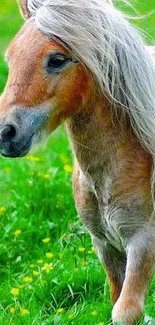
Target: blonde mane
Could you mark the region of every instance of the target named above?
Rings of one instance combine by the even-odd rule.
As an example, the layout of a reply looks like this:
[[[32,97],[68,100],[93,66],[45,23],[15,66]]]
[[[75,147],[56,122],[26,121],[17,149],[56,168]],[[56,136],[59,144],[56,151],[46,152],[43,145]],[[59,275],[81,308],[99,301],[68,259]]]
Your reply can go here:
[[[98,83],[101,90],[106,95],[112,100],[116,107],[121,105],[123,114],[127,112],[133,127],[142,144],[153,156],[155,153],[155,66],[146,48],[142,39],[135,29],[123,16],[123,14],[113,7],[111,0],[57,0],[28,0],[28,8],[31,15],[35,17],[36,24],[41,31],[48,36],[60,40],[70,48],[81,61],[83,61],[93,74]]]

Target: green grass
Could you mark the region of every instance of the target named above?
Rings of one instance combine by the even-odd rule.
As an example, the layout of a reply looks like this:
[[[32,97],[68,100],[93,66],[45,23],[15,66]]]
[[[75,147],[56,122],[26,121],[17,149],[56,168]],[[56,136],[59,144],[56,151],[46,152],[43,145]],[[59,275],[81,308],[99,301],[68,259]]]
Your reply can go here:
[[[15,160],[0,158],[0,280],[0,324],[22,324],[49,325],[53,324],[67,325],[71,324],[76,325],[94,325],[111,322],[111,306],[109,296],[109,287],[103,270],[94,252],[88,235],[77,216],[72,195],[71,182],[71,174],[72,156],[68,141],[63,128],[59,128],[52,136],[46,144],[39,147],[33,151],[33,155],[20,159]],[[2,58],[8,43],[15,34],[22,22],[14,0],[1,0],[0,7],[0,92],[3,89],[7,75],[7,68]],[[134,22],[154,38],[155,34],[154,24],[155,18],[153,15],[142,20]],[[155,280],[151,287],[146,304],[146,313],[155,317]],[[154,8],[154,1],[140,0],[133,4],[141,14],[145,14]],[[49,242],[43,242],[44,238],[50,238]],[[152,42],[151,38],[146,35],[147,39]],[[17,290],[11,291],[14,287]]]

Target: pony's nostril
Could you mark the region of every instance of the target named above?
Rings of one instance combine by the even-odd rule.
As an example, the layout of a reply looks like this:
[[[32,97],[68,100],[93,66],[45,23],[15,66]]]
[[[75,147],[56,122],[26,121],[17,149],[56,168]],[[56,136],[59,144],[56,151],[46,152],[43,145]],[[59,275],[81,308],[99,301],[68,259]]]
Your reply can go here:
[[[5,125],[1,131],[0,137],[2,141],[5,141],[3,142],[11,140],[15,138],[17,132],[15,126],[11,125]]]

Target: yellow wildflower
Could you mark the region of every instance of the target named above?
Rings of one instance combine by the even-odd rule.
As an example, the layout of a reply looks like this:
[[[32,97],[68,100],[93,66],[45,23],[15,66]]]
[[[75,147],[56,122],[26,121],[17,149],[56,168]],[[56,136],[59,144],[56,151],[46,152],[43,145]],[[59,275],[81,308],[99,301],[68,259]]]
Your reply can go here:
[[[7,174],[8,173],[11,171],[11,168],[9,167],[5,167],[4,170]]]
[[[25,316],[30,314],[29,310],[25,308],[24,308],[22,309],[21,310],[20,316],[21,314],[21,316]]]
[[[30,268],[32,268],[32,270],[35,266],[35,264],[30,264]]]
[[[33,270],[33,272],[32,272],[34,276],[38,276],[40,274],[39,271]]]
[[[57,309],[57,314],[59,314],[63,312],[64,312],[64,308],[60,307],[62,308]]]
[[[33,281],[32,277],[28,276],[26,276],[23,278],[23,282],[27,283],[31,283]]]
[[[46,272],[47,273],[49,273],[53,268],[53,264],[51,263],[45,263],[43,267],[42,266],[42,270]]]
[[[52,176],[51,175],[47,173],[45,174],[43,174],[43,178],[48,179]]]
[[[79,247],[78,250],[80,252],[84,252],[85,251],[85,247]]]
[[[13,314],[15,313],[15,308],[13,307],[12,306],[9,310],[10,313]]]
[[[44,255],[46,255],[46,257],[50,259],[54,257],[54,254],[50,252],[48,252]]]
[[[22,232],[21,229],[17,229],[14,233],[15,236],[17,236],[21,235]]]
[[[6,208],[4,207],[0,207],[0,214],[3,214],[6,210]]]
[[[33,162],[37,162],[41,160],[40,158],[32,155],[28,155],[25,159],[26,159]]]
[[[88,262],[83,260],[81,264],[84,268],[85,267],[88,265]]]
[[[18,296],[20,292],[19,288],[12,288],[10,292],[12,295],[17,296]]]
[[[43,264],[44,260],[43,262],[43,259],[38,259],[37,262],[39,264]]]
[[[70,165],[66,164],[64,166],[64,170],[69,173],[72,173],[73,169],[74,168]]]
[[[104,325],[104,323],[103,322],[99,322],[98,325]]]
[[[42,239],[42,242],[45,243],[49,243],[50,239],[49,237]]]
[[[97,316],[98,312],[95,310],[91,312],[92,317],[93,316]]]
[[[73,320],[74,316],[73,314],[69,314],[67,318],[69,319],[67,320]]]

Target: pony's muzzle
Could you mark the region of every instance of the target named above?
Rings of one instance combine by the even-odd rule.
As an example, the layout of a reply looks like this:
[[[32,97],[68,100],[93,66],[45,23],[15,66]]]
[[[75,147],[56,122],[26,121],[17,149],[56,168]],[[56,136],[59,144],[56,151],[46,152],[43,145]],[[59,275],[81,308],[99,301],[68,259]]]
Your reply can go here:
[[[0,133],[0,137],[1,141],[5,143],[7,141],[9,141],[15,138],[16,138],[17,134],[17,126],[10,124],[6,125],[2,128],[2,129]]]
[[[21,131],[18,126],[19,125],[13,124],[7,124],[3,126],[0,131],[0,153],[5,157],[11,157],[13,158],[26,155],[30,149],[31,147],[32,141],[34,134],[35,133],[29,134],[26,135],[28,136],[23,135]]]
[[[30,151],[32,144],[37,137],[44,125],[48,115],[46,110],[40,109],[30,109],[32,108],[27,109],[22,107],[14,108],[11,113],[3,119],[3,123],[0,123],[0,153],[5,157],[10,157],[12,158],[24,156]]]

